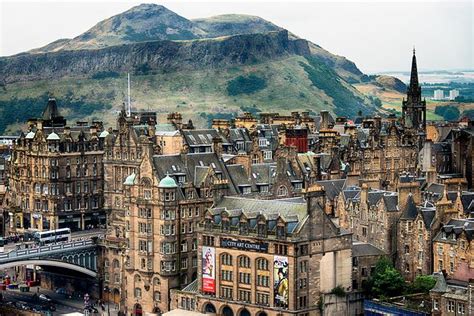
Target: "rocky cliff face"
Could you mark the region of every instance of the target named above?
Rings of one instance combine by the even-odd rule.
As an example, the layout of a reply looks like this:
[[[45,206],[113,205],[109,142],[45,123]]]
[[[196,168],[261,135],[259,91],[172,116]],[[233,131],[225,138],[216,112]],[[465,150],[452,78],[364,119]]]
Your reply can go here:
[[[263,34],[246,34],[214,39],[178,42],[179,41],[155,41],[115,46],[94,50],[80,50],[33,54],[24,54],[0,59],[0,71],[3,75],[3,80],[5,84],[21,81],[27,81],[49,79],[55,79],[63,77],[82,77],[91,75],[98,72],[109,71],[124,73],[142,67],[153,70],[168,72],[180,70],[193,70],[205,68],[216,68],[255,63],[270,59],[275,59],[293,54],[305,56],[310,54],[308,42],[300,39],[294,40],[289,39],[287,30],[276,32],[271,32]]]

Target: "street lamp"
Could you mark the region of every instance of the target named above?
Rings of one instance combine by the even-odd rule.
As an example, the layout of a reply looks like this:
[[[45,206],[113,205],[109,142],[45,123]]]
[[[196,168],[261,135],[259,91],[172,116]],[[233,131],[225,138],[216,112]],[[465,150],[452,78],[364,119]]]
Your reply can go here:
[[[110,316],[110,295],[111,291],[109,287],[107,286],[104,287],[104,292],[107,293],[107,315]]]

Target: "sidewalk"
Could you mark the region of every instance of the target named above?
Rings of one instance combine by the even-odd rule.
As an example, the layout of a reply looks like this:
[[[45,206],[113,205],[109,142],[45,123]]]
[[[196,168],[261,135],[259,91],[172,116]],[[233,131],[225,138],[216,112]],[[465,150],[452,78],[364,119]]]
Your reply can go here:
[[[57,301],[62,303],[64,305],[68,305],[80,309],[84,309],[84,300],[80,299],[72,298],[66,298],[63,294],[58,294],[51,290],[42,288],[40,286],[39,294],[45,294]],[[108,316],[108,315],[113,316],[118,316],[118,310],[115,309],[115,303],[110,303],[110,307],[106,302],[105,305],[105,312],[98,306],[95,307],[99,310],[99,315]],[[38,287],[33,287],[29,290],[33,293],[36,293]],[[108,314],[108,308],[110,308],[110,314]]]

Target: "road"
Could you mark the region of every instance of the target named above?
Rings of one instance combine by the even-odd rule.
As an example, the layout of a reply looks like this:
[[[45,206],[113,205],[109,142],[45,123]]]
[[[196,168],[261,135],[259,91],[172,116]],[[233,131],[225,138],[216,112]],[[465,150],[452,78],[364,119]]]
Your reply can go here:
[[[46,294],[53,298],[56,303],[56,311],[53,312],[53,315],[60,315],[75,312],[83,312],[83,303],[79,300],[66,299],[51,291],[41,289],[40,293]],[[18,290],[12,290],[2,291],[4,298],[4,303],[9,302],[16,302],[20,301],[28,303],[30,305],[34,305],[39,303],[33,298],[34,293],[36,293],[36,287],[30,289],[31,292],[21,292]]]

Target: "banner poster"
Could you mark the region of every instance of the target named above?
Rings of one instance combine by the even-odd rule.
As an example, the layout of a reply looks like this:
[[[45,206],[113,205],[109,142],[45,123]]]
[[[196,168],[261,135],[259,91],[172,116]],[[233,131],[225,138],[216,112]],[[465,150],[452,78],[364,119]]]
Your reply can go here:
[[[288,258],[280,256],[274,256],[274,266],[273,264],[274,272],[274,301],[276,306],[281,307],[288,308],[289,294],[288,269]]]
[[[203,246],[202,249],[202,288],[203,292],[210,293],[216,293],[215,284],[216,269],[215,268],[215,248]]]

